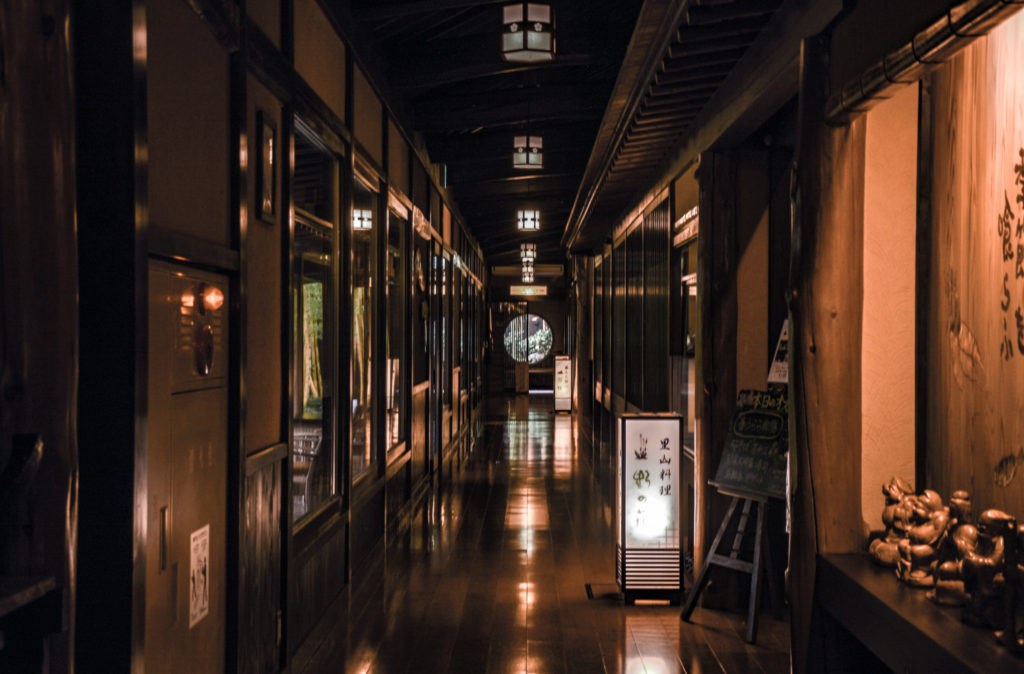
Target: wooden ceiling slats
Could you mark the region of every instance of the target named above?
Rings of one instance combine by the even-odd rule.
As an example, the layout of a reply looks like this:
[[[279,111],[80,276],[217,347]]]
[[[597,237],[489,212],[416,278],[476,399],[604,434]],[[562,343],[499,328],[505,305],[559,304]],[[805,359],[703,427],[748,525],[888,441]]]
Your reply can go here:
[[[687,11],[687,26],[700,26],[732,21],[754,17],[768,17],[779,7],[779,0],[742,0],[742,1],[719,5],[698,5],[689,7]]]

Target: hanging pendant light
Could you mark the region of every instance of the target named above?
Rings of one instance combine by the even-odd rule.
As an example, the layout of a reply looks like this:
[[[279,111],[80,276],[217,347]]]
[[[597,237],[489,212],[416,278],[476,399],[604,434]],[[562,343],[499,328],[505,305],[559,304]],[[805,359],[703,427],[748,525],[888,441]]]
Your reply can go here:
[[[532,260],[524,260],[522,262],[522,281],[525,283],[532,283],[534,280],[534,265]]]
[[[503,6],[503,17],[502,54],[505,61],[520,62],[536,62],[552,60],[555,49],[553,12],[548,4],[518,2]]]
[[[515,136],[513,144],[514,148],[513,153],[513,167],[519,169],[543,169],[543,140],[541,136],[523,135],[525,136]]]
[[[373,228],[373,214],[371,210],[365,209],[353,209],[352,224],[352,230],[369,230]]]
[[[539,230],[539,211],[531,209],[521,209],[517,211],[517,226],[520,231],[534,231]]]

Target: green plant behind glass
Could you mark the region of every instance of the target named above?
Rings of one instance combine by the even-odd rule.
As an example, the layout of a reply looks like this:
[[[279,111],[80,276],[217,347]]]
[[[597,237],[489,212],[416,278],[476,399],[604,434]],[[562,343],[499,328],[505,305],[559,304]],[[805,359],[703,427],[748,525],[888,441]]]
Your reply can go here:
[[[324,338],[323,311],[323,283],[319,281],[303,282],[303,296],[302,300],[303,312],[303,407],[302,418],[307,419],[322,419],[323,381],[320,354]]]

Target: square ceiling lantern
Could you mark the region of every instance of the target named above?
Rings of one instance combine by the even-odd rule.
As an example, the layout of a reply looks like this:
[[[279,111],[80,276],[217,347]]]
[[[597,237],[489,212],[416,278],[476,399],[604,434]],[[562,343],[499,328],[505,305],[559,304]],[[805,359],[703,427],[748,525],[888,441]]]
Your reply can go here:
[[[367,209],[353,209],[352,222],[352,230],[369,230],[373,228],[373,214],[371,210]]]
[[[555,44],[553,33],[554,23],[552,10],[549,5],[543,4],[519,2],[503,6],[502,56],[506,61],[517,62],[539,62],[551,60],[554,56]]]
[[[514,168],[521,169],[543,169],[543,140],[541,136],[514,136],[513,164]]]
[[[524,262],[528,260],[532,262],[536,259],[536,243],[521,243],[521,258]]]
[[[521,209],[517,211],[517,226],[520,231],[534,231],[539,230],[539,211],[530,209]]]
[[[522,279],[523,283],[533,283],[535,277],[534,274],[534,270],[533,261],[523,260],[522,273]]]

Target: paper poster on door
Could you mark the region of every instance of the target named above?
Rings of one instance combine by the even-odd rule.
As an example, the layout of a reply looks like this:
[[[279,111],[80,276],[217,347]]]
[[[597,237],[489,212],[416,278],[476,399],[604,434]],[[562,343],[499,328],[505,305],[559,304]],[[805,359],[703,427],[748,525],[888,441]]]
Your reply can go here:
[[[210,526],[207,525],[196,531],[192,532],[190,542],[191,558],[189,588],[190,595],[189,604],[189,627],[191,628],[203,619],[209,613],[209,589],[208,585],[209,563],[209,540]]]

